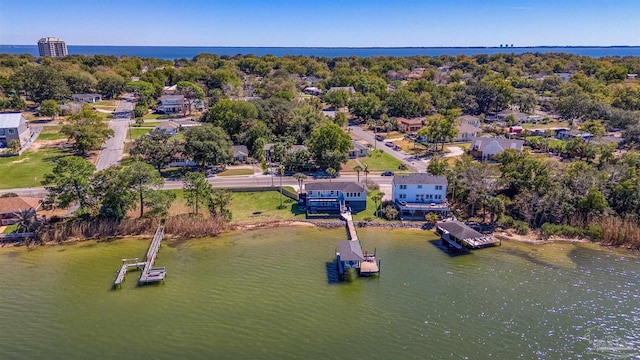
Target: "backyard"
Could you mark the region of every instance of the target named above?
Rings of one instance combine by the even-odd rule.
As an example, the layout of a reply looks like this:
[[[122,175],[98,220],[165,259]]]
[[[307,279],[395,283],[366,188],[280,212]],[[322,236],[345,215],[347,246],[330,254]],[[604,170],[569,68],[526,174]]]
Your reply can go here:
[[[368,165],[368,171],[385,171],[390,170],[394,171],[398,169],[401,164],[401,161],[380,150],[372,150],[369,154],[369,156],[363,157],[356,159],[351,159],[343,166],[343,170],[348,171],[353,171],[354,166],[360,165],[364,168],[365,165]]]
[[[15,188],[36,187],[40,186],[45,174],[50,173],[54,166],[55,161],[60,158],[71,155],[69,152],[58,148],[44,147],[34,151],[30,150],[26,151],[20,156],[0,157],[0,189]]]

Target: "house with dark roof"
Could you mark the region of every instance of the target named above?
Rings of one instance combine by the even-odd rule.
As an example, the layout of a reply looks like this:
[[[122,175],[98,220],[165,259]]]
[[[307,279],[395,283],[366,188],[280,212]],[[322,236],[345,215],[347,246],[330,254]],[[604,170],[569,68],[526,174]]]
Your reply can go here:
[[[20,143],[21,149],[31,137],[31,132],[27,124],[26,118],[20,113],[4,113],[0,115],[0,148],[6,148],[11,141],[12,140],[17,139]]]
[[[249,155],[249,151],[246,145],[234,145],[233,148],[234,153],[233,156],[234,161],[240,163],[246,163],[248,159]]]
[[[395,206],[398,208],[400,219],[411,219],[424,220],[427,213],[432,212],[436,213],[444,217],[448,214],[449,208],[446,197],[448,182],[446,176],[436,176],[425,173],[412,173],[404,175],[395,175],[392,182],[392,196]]]
[[[305,184],[306,200],[305,205],[308,213],[332,213],[339,214],[342,210],[349,209],[353,212],[358,212],[365,209],[368,190],[366,186],[360,183],[354,182],[317,182]]]
[[[73,94],[72,96],[73,102],[78,103],[94,103],[102,101],[102,95],[93,93],[90,94],[86,93],[84,94]]]
[[[459,221],[453,220],[447,220],[442,222],[438,222],[436,226],[436,232],[441,235],[442,240],[446,242],[450,246],[458,250],[472,249],[476,249],[500,244],[500,240],[495,238],[493,235],[486,235],[479,232]]]
[[[2,197],[0,200],[0,225],[3,226],[14,224],[18,221],[18,214],[23,211],[31,211],[35,214],[40,207],[42,202],[39,198],[23,197]]]
[[[522,151],[524,144],[524,140],[509,139],[485,137],[476,137],[471,139],[471,146],[468,152],[473,156],[485,160],[490,160],[497,154],[501,154],[505,149],[510,149],[518,151]]]
[[[396,120],[397,127],[399,131],[403,133],[410,132],[415,132],[423,127],[424,118],[417,118],[407,119],[399,116]]]

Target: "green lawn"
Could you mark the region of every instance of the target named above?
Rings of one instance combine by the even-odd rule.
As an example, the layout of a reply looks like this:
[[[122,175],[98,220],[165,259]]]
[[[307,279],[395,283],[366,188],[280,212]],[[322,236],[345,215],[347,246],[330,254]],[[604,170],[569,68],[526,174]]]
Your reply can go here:
[[[368,165],[369,171],[376,171],[397,170],[400,165],[401,165],[401,161],[392,157],[388,154],[383,152],[380,150],[370,151],[369,156],[365,157],[359,158],[359,161],[364,165]]]
[[[60,126],[45,126],[38,137],[38,140],[52,140],[65,139],[66,137],[64,134],[60,133],[60,131],[62,127]]]
[[[375,217],[376,206],[372,198],[375,194],[379,193],[379,190],[369,191],[367,198],[367,202],[366,209],[363,211],[353,214],[353,219],[357,221],[362,221],[366,219],[368,220],[381,221],[387,221],[386,219],[382,218]],[[380,206],[380,202],[378,202],[378,206]]]
[[[228,169],[216,174],[216,176],[232,176],[249,175],[253,175],[254,171],[251,169]]]
[[[68,152],[55,148],[42,148],[37,151],[25,151],[20,157],[16,156],[3,158],[0,158],[0,189],[14,188],[35,187],[40,186],[45,174],[50,173],[54,166],[54,162],[59,158],[70,155]]]
[[[145,135],[151,131],[153,129],[147,128],[130,128],[128,131],[127,138],[133,140]]]
[[[305,213],[298,210],[298,205],[296,201],[282,194],[282,201],[285,209],[278,209],[280,202],[280,193],[277,191],[266,191],[264,192],[234,192],[231,203],[232,222],[247,222],[277,220],[284,220],[305,219]]]

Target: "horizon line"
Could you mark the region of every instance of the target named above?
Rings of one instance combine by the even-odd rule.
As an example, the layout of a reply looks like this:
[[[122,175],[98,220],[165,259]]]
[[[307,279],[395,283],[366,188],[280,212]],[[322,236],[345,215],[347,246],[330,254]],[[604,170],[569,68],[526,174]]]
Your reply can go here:
[[[494,49],[543,48],[620,48],[625,47],[627,48],[640,47],[640,45],[535,45],[507,46],[494,45],[490,46],[482,45],[460,46],[256,46],[226,45],[222,46],[210,45],[106,45],[84,44],[65,44],[69,46],[108,47],[167,47],[190,48],[251,48],[262,49],[266,48],[295,49],[436,49],[441,48],[450,49],[479,48]],[[0,44],[0,46],[20,46],[37,47],[37,44]]]

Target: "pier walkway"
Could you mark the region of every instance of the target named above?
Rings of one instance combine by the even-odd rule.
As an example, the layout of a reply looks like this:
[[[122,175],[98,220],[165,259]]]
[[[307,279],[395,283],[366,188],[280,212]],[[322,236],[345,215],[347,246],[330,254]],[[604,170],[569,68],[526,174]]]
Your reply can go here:
[[[346,227],[348,238],[348,239],[352,241],[356,241],[359,240],[357,235],[356,228],[353,221],[352,216],[350,211],[343,211],[342,213],[341,211],[341,216],[346,222]]]
[[[338,242],[338,250],[336,253],[336,259],[338,274],[343,279],[348,268],[354,268],[358,269],[359,274],[367,276],[374,274],[379,274],[380,270],[379,260],[376,260],[376,254],[371,254],[363,251],[361,243],[358,237],[351,213],[348,209],[342,209],[341,216],[345,221],[348,241],[344,241]]]
[[[166,268],[164,267],[154,268],[153,266],[164,235],[164,230],[163,226],[159,226],[155,233],[143,262],[139,262],[138,258],[132,259],[122,259],[123,264],[118,272],[113,285],[116,288],[121,285],[125,278],[126,274],[130,268],[134,268],[138,269],[142,268],[142,272],[138,280],[138,284],[139,286],[155,282],[164,281],[166,274]]]

